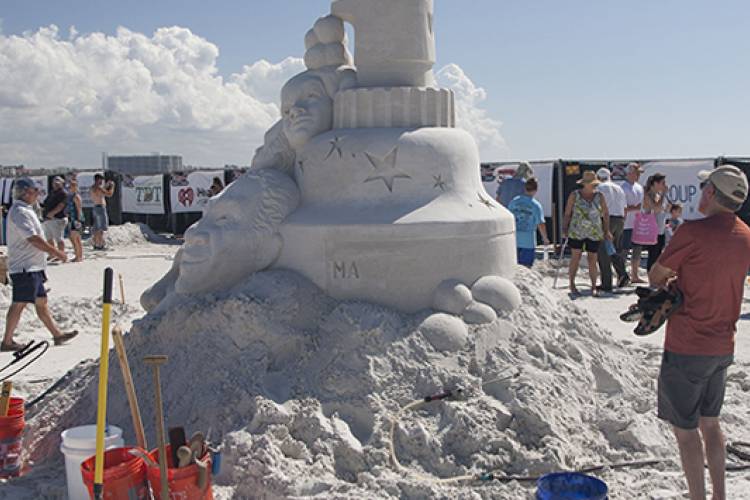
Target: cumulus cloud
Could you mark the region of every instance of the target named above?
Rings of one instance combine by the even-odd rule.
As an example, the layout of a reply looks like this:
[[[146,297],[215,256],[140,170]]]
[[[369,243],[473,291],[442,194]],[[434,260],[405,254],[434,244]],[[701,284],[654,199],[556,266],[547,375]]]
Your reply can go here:
[[[453,64],[448,64],[435,73],[439,86],[452,89],[455,95],[456,105],[456,116],[457,126],[466,130],[474,137],[479,147],[482,158],[489,160],[507,155],[508,147],[500,131],[502,122],[490,117],[486,109],[482,108],[481,103],[487,99],[486,91],[482,88],[477,86],[465,73],[460,66]]]
[[[0,35],[0,130],[0,163],[44,167],[64,165],[80,167],[98,166],[100,151],[115,154],[140,154],[159,151],[163,154],[180,154],[191,164],[220,166],[226,163],[249,164],[254,150],[262,142],[263,134],[278,118],[279,91],[284,82],[305,68],[302,59],[290,57],[276,64],[263,60],[244,66],[241,71],[225,79],[218,72],[219,49],[207,40],[182,27],[163,27],[149,36],[120,27],[113,36],[101,33],[79,34],[73,26],[64,35],[53,25],[19,35]],[[475,136],[484,155],[491,155],[505,146],[499,131],[501,124],[490,118],[480,106],[486,95],[455,65],[449,65],[438,72],[439,83],[456,91],[458,123]]]

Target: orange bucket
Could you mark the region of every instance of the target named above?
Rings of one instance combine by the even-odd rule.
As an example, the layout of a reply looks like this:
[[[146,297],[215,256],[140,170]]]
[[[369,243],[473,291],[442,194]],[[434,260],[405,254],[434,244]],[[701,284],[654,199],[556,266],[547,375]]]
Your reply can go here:
[[[150,498],[147,476],[147,468],[143,459],[132,455],[128,452],[133,447],[123,447],[107,450],[104,455],[103,498],[109,500],[130,500],[134,499],[145,500]],[[93,492],[95,469],[95,455],[85,460],[81,465],[81,471],[84,484],[88,490],[90,498],[94,498]]]
[[[22,465],[22,435],[25,424],[24,417],[24,412],[22,408],[15,407],[11,407],[7,416],[0,416],[0,477],[5,478],[19,476]]]
[[[11,397],[10,400],[9,410],[17,409],[21,410],[22,413],[25,413],[24,399],[19,397]]]
[[[202,491],[199,486],[199,468],[195,463],[182,468],[173,468],[171,446],[167,445],[166,450],[168,469],[168,485],[170,494],[170,498],[174,499],[178,498],[182,500],[213,500],[211,484],[211,471],[210,452],[200,459],[208,462],[206,486]],[[155,500],[161,500],[161,479],[160,468],[158,467],[148,467],[148,477],[153,493]],[[155,463],[159,464],[159,451],[158,448],[149,453]]]

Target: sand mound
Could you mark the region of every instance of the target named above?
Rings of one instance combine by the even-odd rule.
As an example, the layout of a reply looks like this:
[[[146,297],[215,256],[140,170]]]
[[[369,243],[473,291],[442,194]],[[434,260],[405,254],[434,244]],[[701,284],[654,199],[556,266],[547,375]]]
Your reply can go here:
[[[116,248],[139,245],[150,242],[156,242],[159,237],[150,227],[145,224],[139,223],[127,223],[120,225],[110,226],[106,234],[107,245]]]
[[[419,327],[431,314],[406,315],[366,303],[333,301],[297,274],[279,271],[258,273],[241,286],[222,294],[186,301],[137,322],[126,340],[149,442],[154,444],[151,372],[140,361],[146,354],[167,354],[171,357],[162,372],[167,426],[183,425],[190,431],[211,429],[213,437],[224,436],[224,461],[218,497],[251,498],[524,498],[532,489],[517,482],[442,484],[437,479],[492,470],[505,474],[536,474],[562,469],[655,456],[675,456],[666,428],[654,417],[657,358],[650,352],[633,353],[611,341],[583,312],[567,300],[561,301],[543,288],[539,274],[520,268],[515,280],[524,300],[519,309],[487,326],[468,326],[468,340],[448,350],[437,350]],[[47,464],[17,483],[35,489],[34,475],[60,469],[59,432],[66,427],[95,421],[96,365],[84,363],[68,374],[59,387],[32,414],[28,442],[34,461]],[[651,470],[609,473],[606,480],[622,490],[610,498],[634,498],[632,488],[679,490],[679,474],[656,474]],[[395,470],[389,452],[390,421],[403,406],[422,397],[460,387],[464,392],[459,400],[433,403],[403,415],[395,431],[395,451],[404,468]],[[125,428],[126,439],[134,440],[116,358],[111,358],[109,422]]]

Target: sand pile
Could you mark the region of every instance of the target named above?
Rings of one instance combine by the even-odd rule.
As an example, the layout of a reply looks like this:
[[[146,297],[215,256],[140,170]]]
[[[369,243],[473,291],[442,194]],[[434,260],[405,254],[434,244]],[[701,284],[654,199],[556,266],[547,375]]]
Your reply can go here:
[[[151,373],[140,360],[147,354],[167,354],[171,357],[162,372],[167,426],[184,425],[189,432],[211,428],[212,437],[224,436],[224,462],[217,497],[226,498],[524,498],[534,490],[517,482],[442,484],[437,479],[492,470],[505,474],[521,475],[657,456],[676,456],[667,430],[654,416],[658,354],[648,350],[632,352],[610,340],[579,308],[544,289],[539,274],[520,268],[515,281],[524,299],[521,308],[489,325],[469,327],[467,341],[439,343],[440,351],[433,343],[435,318],[429,313],[406,315],[366,303],[333,301],[298,274],[277,271],[258,273],[241,286],[223,293],[172,305],[137,322],[126,340],[149,442],[155,444]],[[31,420],[28,443],[38,470],[15,484],[32,490],[45,481],[45,494],[50,494],[52,471],[62,469],[58,448],[61,429],[95,420],[96,364],[81,363],[40,406]],[[648,470],[606,473],[605,478],[614,490],[612,498],[636,498],[632,491],[680,491],[681,478],[673,463]],[[394,470],[389,452],[390,421],[402,407],[421,397],[461,387],[464,391],[460,400],[433,403],[403,415],[395,431],[395,450],[404,469]],[[135,441],[115,356],[111,358],[109,421],[125,429],[126,440]]]
[[[155,242],[160,237],[148,226],[141,223],[127,223],[120,225],[110,226],[106,234],[107,245],[116,248],[120,248],[126,246],[130,246],[139,245],[150,242]]]

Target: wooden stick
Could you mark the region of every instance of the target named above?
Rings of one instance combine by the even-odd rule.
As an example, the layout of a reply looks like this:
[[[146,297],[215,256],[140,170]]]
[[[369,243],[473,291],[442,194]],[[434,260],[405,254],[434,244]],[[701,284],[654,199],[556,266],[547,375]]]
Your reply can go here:
[[[113,328],[112,334],[115,348],[118,357],[132,418],[137,445],[144,450],[148,451],[145,435],[138,402],[126,352],[123,339],[122,327],[118,325]]]
[[[121,302],[123,305],[127,302],[125,300],[124,281],[121,273],[118,273],[119,281],[120,294],[121,298]]]
[[[161,481],[161,500],[167,500],[170,498],[169,494],[168,477],[168,460],[166,452],[166,445],[162,397],[160,385],[159,367],[167,362],[168,357],[164,355],[154,355],[143,358],[145,363],[152,366],[154,378],[156,426],[159,449],[160,483]]]
[[[7,416],[9,411],[10,403],[10,399],[12,388],[12,381],[6,381],[2,383],[2,388],[0,391],[0,416]]]

